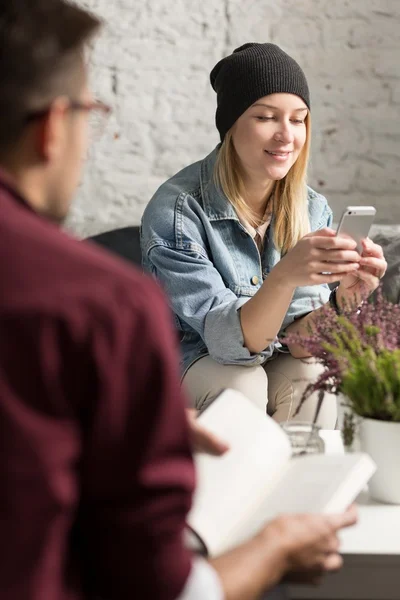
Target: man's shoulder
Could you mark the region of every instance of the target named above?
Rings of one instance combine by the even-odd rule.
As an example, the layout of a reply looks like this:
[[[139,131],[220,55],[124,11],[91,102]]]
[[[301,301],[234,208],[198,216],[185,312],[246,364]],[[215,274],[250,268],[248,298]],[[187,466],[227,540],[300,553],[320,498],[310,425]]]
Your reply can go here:
[[[118,314],[123,307],[137,315],[147,314],[151,306],[156,313],[163,298],[161,289],[154,279],[144,273],[135,265],[131,264],[89,241],[78,241],[67,236],[60,249],[60,260],[64,260],[66,271],[64,280],[60,280],[59,284],[63,289],[63,296],[72,303],[81,304],[87,306],[89,316],[91,312],[90,307],[95,311],[110,318]]]
[[[155,302],[161,295],[161,290],[153,278],[144,274],[140,268],[96,245],[90,241],[70,240],[70,246],[68,252],[71,265],[70,280],[74,279],[73,271],[78,269],[82,274],[80,278],[87,281],[81,287],[82,295],[95,299],[101,302],[102,298],[96,291],[101,289],[108,290],[111,294],[123,295],[132,305],[145,306],[154,298]]]
[[[158,303],[161,293],[156,283],[134,266],[104,250],[91,242],[77,239],[42,220],[34,218],[19,231],[8,230],[0,243],[0,255],[4,254],[0,270],[5,289],[0,305],[13,307],[17,310],[65,314],[70,310],[76,310],[80,307],[87,312],[88,318],[101,312],[103,318],[118,309],[118,303],[129,304],[132,308],[140,311],[147,306]],[[12,254],[8,249],[12,247],[16,249]]]

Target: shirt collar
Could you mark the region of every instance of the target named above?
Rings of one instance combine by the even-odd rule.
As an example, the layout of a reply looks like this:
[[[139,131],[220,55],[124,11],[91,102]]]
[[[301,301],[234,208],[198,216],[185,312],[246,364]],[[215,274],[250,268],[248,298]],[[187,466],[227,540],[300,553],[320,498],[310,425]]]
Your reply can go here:
[[[14,179],[4,168],[0,167],[0,187],[8,192],[10,196],[25,208],[31,212],[35,212],[34,210],[27,202],[17,189],[17,185]]]
[[[262,221],[259,226],[255,228],[250,223],[244,216],[239,213],[238,216],[241,222],[253,239],[257,236],[257,233],[261,239],[263,239],[270,224],[272,216],[269,207],[267,206],[266,210],[263,217]]]

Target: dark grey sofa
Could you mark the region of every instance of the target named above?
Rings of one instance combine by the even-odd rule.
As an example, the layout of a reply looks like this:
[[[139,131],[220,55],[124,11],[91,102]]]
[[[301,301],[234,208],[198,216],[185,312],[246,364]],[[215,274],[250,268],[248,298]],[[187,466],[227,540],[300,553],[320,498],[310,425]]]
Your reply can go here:
[[[139,266],[141,265],[140,235],[138,226],[130,226],[122,228],[116,229],[92,236],[87,239],[118,255],[126,260]]]

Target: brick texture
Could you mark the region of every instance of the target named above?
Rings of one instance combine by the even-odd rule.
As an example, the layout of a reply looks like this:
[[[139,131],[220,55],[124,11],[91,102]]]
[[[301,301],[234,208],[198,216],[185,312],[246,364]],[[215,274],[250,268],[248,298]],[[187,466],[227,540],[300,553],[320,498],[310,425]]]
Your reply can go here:
[[[122,225],[138,223],[146,204],[160,183],[184,166],[205,156],[219,140],[214,124],[215,96],[208,82],[209,71],[220,58],[247,41],[269,41],[277,43],[297,59],[307,74],[312,92],[313,142],[310,184],[327,196],[337,220],[343,207],[349,204],[375,204],[378,210],[377,222],[391,224],[400,222],[400,0],[201,0],[141,0],[87,0],[82,3],[103,17],[107,24],[95,45],[91,59],[92,88],[97,95],[113,106],[114,112],[103,138],[93,145],[86,172],[68,226],[81,237]]]

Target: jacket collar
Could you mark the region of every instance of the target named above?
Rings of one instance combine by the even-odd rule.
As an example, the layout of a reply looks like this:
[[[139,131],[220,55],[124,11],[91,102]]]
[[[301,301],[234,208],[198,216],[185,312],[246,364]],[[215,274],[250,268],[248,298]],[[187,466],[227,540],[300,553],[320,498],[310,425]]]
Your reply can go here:
[[[204,210],[210,221],[216,221],[229,219],[239,221],[237,214],[232,205],[226,197],[220,187],[216,182],[214,178],[214,169],[218,152],[220,147],[220,143],[201,163],[200,181],[202,197],[203,198]]]

